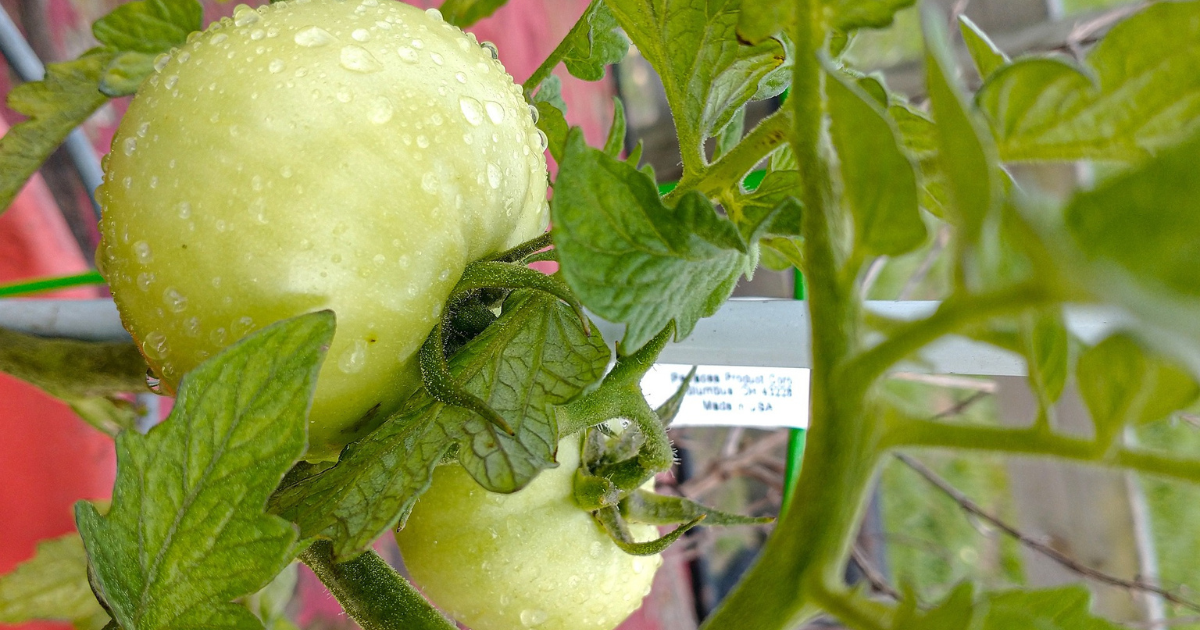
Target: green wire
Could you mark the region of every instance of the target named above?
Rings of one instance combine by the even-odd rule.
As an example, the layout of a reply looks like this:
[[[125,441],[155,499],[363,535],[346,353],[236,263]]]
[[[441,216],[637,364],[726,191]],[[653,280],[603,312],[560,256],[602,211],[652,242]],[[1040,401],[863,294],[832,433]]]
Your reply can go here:
[[[29,295],[73,287],[92,285],[105,285],[105,279],[97,272],[93,271],[67,276],[47,277],[0,285],[0,298],[5,298]]]
[[[781,510],[781,514],[785,512],[790,504],[800,474],[802,461],[805,448],[806,433],[804,429],[794,428],[789,431],[789,438],[785,468],[783,495]],[[798,300],[805,300],[806,292],[803,276],[797,268],[794,277],[794,298]]]

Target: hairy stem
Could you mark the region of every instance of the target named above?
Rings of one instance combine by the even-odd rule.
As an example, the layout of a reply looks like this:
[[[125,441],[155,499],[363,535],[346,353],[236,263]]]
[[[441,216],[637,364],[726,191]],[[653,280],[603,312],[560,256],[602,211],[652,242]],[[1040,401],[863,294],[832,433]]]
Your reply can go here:
[[[332,542],[322,540],[315,543],[300,554],[300,560],[309,566],[341,604],[346,613],[365,630],[456,630],[456,626],[425,600],[419,592],[375,553],[369,550],[358,557],[345,563],[334,563]]]
[[[592,16],[598,8],[601,0],[593,0],[580,18],[559,44],[526,81],[522,85],[526,100],[530,99],[535,91],[554,69],[573,45],[573,41],[579,32],[585,32],[591,29],[591,22]]]
[[[838,232],[843,219],[833,198],[823,133],[824,107],[821,66],[817,57],[824,41],[823,4],[815,0],[798,0],[793,38],[797,52],[789,101],[794,121],[790,142],[796,155],[803,186],[800,196],[805,207],[801,225],[806,279],[808,283],[813,358],[810,390],[811,422],[803,464],[794,497],[752,569],[702,627],[707,628],[737,628],[741,630],[782,630],[794,627],[820,610],[819,594],[837,592],[842,588],[841,575],[880,453],[881,424],[865,412],[866,383],[849,382],[839,376],[841,366],[852,350],[859,320],[856,294],[839,280],[844,258]]]
[[[787,142],[794,115],[793,109],[785,107],[777,111],[761,122],[733,148],[701,172],[688,172],[678,186],[663,199],[670,205],[686,192],[696,190],[709,197],[716,197],[729,190],[737,188],[745,176],[760,162],[780,146]]]

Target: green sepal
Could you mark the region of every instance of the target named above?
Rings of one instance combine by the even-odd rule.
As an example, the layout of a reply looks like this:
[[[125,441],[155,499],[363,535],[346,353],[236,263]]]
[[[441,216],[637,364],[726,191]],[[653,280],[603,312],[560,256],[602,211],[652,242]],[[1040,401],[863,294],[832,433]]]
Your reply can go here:
[[[704,514],[678,527],[671,532],[655,540],[646,542],[635,542],[625,522],[617,509],[610,507],[593,512],[593,517],[606,531],[615,544],[625,552],[631,555],[646,556],[659,554],[681,537],[685,533],[705,519]]]
[[[773,517],[752,517],[726,512],[705,506],[684,497],[660,495],[644,489],[637,489],[621,500],[619,507],[621,515],[628,521],[656,525],[671,525],[694,522],[703,516],[705,526],[727,526],[765,524],[775,521]]]

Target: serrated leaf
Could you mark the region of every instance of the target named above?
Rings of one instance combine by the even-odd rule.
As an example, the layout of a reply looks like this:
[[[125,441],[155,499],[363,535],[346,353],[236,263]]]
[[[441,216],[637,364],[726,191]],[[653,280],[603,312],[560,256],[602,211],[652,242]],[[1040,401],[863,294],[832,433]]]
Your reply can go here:
[[[913,5],[916,0],[824,0],[831,26],[836,29],[844,32],[848,32],[862,28],[883,28],[892,24],[895,13]]]
[[[1146,351],[1130,336],[1117,333],[1082,353],[1078,362],[1076,374],[1081,395],[1093,418],[1099,435],[1114,435],[1117,430],[1128,424],[1143,424],[1163,418],[1169,414],[1190,404],[1200,397],[1200,387],[1186,369],[1160,355]]]
[[[945,218],[949,201],[949,192],[938,154],[938,134],[936,125],[925,115],[904,104],[895,104],[888,107],[888,113],[895,123],[900,136],[902,146],[909,156],[917,163],[920,170],[920,206],[937,217]]]
[[[1163,2],[1154,4],[1115,26],[1087,57],[1085,68],[1054,58],[1023,58],[993,74],[977,94],[977,102],[990,120],[1003,160],[1139,160],[1200,130],[1200,73],[1194,72],[1200,61],[1200,2]]]
[[[551,74],[544,79],[531,99],[534,104],[543,102],[548,103],[559,109],[561,113],[565,114],[567,110],[567,106],[561,94],[562,86],[562,80],[556,75]]]
[[[957,585],[945,599],[928,611],[918,610],[915,599],[906,598],[901,604],[892,627],[905,630],[972,630],[972,623],[976,616],[973,585],[967,581]]]
[[[641,53],[653,66],[662,80],[675,122],[685,169],[693,170],[703,165],[703,141],[725,126],[740,107],[752,98],[761,99],[775,96],[786,87],[790,63],[783,42],[772,39],[750,46],[739,43],[736,32],[742,0],[723,0],[716,2],[695,2],[691,0],[605,0],[614,16]]]
[[[972,242],[978,239],[985,219],[992,211],[998,199],[1001,185],[995,148],[989,135],[985,133],[967,106],[959,88],[950,80],[954,75],[953,57],[946,33],[943,18],[937,10],[927,9],[922,14],[926,48],[925,58],[929,95],[937,131],[937,144],[941,171],[945,174],[957,221],[963,231],[963,237]]]
[[[959,20],[960,31],[970,55],[980,77],[986,80],[990,75],[1010,61],[1007,55],[1001,51],[979,27],[965,15],[960,15]]]
[[[88,52],[74,61],[47,65],[46,80],[22,84],[9,92],[8,105],[14,110],[30,118],[11,127],[0,140],[0,209],[7,209],[19,191],[50,154],[61,144],[70,132],[108,100],[97,88],[104,71],[112,57],[112,53],[99,49]]]
[[[621,501],[620,507],[621,515],[629,521],[662,526],[688,523],[703,515],[703,526],[728,526],[771,523],[774,519],[770,517],[753,517],[730,513],[705,506],[683,497],[660,495],[650,491],[638,489]]]
[[[540,470],[553,466],[558,431],[550,407],[567,401],[602,376],[610,354],[598,332],[586,336],[576,315],[568,306],[545,294],[522,291],[509,296],[500,319],[468,344],[450,360],[450,372],[471,392],[504,416],[517,431],[515,438],[497,431],[494,426],[464,409],[440,404],[421,391],[407,406],[366,437],[348,446],[336,466],[286,482],[271,500],[272,510],[298,523],[304,537],[318,536],[333,539],[335,555],[341,560],[357,554],[382,533],[404,519],[419,495],[427,489],[434,469],[452,446],[458,444],[458,459],[475,479],[492,492],[512,492],[526,485]]]
[[[439,8],[444,19],[451,24],[464,28],[472,25],[482,19],[488,17],[505,4],[508,0],[445,0]]]
[[[920,215],[916,173],[913,165],[901,151],[898,142],[898,133],[879,105],[856,85],[847,81],[837,71],[827,71],[826,89],[831,119],[831,138],[838,155],[843,187],[843,200],[849,206],[854,222],[855,246],[867,255],[898,256],[919,247],[926,238],[926,226]]]
[[[110,618],[97,601],[88,583],[87,570],[87,556],[81,539],[77,533],[38,543],[34,557],[17,566],[13,571],[0,577],[0,623],[13,624],[41,620],[68,621],[80,629],[98,630],[104,627]]]
[[[627,124],[625,110],[622,100],[618,97],[613,96],[614,112],[613,121],[610,127],[604,148],[604,152],[611,157],[618,159],[624,150],[627,130]]]
[[[627,53],[629,42],[619,29],[615,18],[605,2],[601,0],[597,0],[593,8],[583,16],[589,21],[589,29],[573,30],[564,44],[568,46],[562,60],[571,75],[589,81],[598,81],[604,78],[606,67],[621,61]]]
[[[1092,615],[1089,610],[1092,597],[1091,593],[1085,586],[1074,585],[1057,588],[1034,590],[1016,590],[984,594],[981,605],[986,605],[987,611],[978,630],[1011,630],[1016,628],[1044,630],[1121,630],[1121,627],[1101,618]]]
[[[296,530],[284,520],[263,512],[268,496],[305,449],[308,410],[319,367],[334,331],[333,313],[325,311],[274,324],[250,336],[195,369],[184,378],[171,417],[145,435],[126,431],[117,438],[118,473],[111,508],[103,517],[90,502],[76,505],[76,519],[87,549],[95,588],[124,630],[168,628],[262,628],[262,624],[246,608],[229,602],[261,589],[293,559]]]
[[[623,351],[633,353],[674,320],[679,338],[688,336],[699,319],[713,314],[730,294],[739,276],[752,270],[754,262],[733,223],[719,216],[709,201],[698,194],[687,194],[672,208],[662,205],[655,182],[632,167],[587,146],[580,130],[571,133],[551,204],[554,238],[563,276],[584,304],[606,320],[628,325],[622,343]]]
[[[139,0],[121,5],[94,23],[92,29],[93,34],[99,42],[116,51],[139,52],[154,55],[169,51],[173,47],[184,44],[189,33],[203,29],[203,10],[200,4],[194,0]]]

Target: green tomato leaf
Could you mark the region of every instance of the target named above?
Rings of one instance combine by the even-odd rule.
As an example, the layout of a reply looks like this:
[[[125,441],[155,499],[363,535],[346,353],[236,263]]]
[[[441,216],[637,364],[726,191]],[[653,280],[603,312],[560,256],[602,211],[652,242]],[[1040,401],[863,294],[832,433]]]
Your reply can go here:
[[[1184,367],[1159,355],[1148,352],[1130,336],[1117,333],[1082,353],[1077,364],[1077,378],[1081,395],[1091,414],[1099,435],[1110,436],[1127,424],[1142,424],[1158,420],[1194,402],[1200,395],[1200,387]]]
[[[1019,337],[1021,347],[1028,366],[1028,379],[1032,389],[1037,393],[1043,407],[1046,408],[1058,401],[1064,389],[1069,370],[1069,336],[1061,312],[1055,311],[1029,315],[1021,322]]]
[[[548,103],[559,109],[561,113],[565,114],[567,110],[567,106],[561,94],[562,86],[561,78],[552,74],[543,80],[538,89],[532,98],[532,102],[536,104],[543,102]]]
[[[824,3],[830,16],[830,23],[832,27],[843,32],[848,32],[862,28],[883,28],[892,24],[895,13],[914,4],[916,0],[825,0]]]
[[[42,81],[26,83],[12,89],[8,97],[8,106],[29,118],[13,126],[0,140],[0,208],[7,209],[25,183],[49,156],[65,139],[70,132],[107,101],[107,97],[98,91],[97,87],[106,67],[114,55],[110,52],[95,48],[74,61],[48,65],[46,78]]]
[[[831,138],[838,155],[843,185],[843,198],[853,217],[855,229],[855,246],[868,255],[898,256],[918,248],[926,239],[926,226],[920,215],[916,173],[913,165],[898,146],[898,133],[876,101],[854,83],[849,82],[836,71],[827,71],[826,89],[831,119]]]
[[[740,275],[751,272],[755,262],[733,223],[719,216],[709,201],[698,194],[686,194],[673,209],[662,205],[655,182],[629,165],[588,147],[577,129],[572,131],[551,202],[554,238],[564,278],[586,306],[608,321],[628,324],[621,347],[632,354],[674,320],[679,338],[688,336],[699,319],[713,314],[731,293]]]
[[[1121,627],[1101,618],[1093,616],[1089,611],[1092,595],[1086,586],[1072,585],[1063,587],[1035,590],[1013,590],[984,594],[980,606],[986,605],[987,610],[978,630],[1010,630],[1016,628],[1024,628],[1042,630],[1121,630]]]
[[[972,630],[972,622],[976,616],[973,585],[967,581],[957,585],[945,599],[928,611],[919,610],[915,598],[906,597],[899,607],[892,627],[907,630]]]
[[[622,100],[618,97],[613,97],[614,111],[614,117],[605,143],[604,152],[615,159],[619,159],[624,149],[627,130],[626,114]]]
[[[1174,144],[1200,130],[1200,74],[1194,71],[1200,62],[1200,2],[1165,2],[1155,3],[1114,27],[1088,56],[1085,69],[1057,59],[1039,58],[1022,59],[994,73],[977,94],[977,102],[990,120],[1003,160],[1138,160]]]
[[[82,540],[76,532],[39,543],[34,557],[19,565],[10,573],[0,577],[0,623],[15,624],[31,621],[46,620],[71,622],[80,630],[99,630],[107,624],[109,617],[93,595],[87,576],[87,557]]]
[[[139,0],[121,5],[93,24],[92,31],[97,40],[113,50],[157,55],[184,44],[188,35],[203,28],[203,7],[194,0]]]
[[[295,630],[295,626],[287,619],[286,609],[295,594],[298,580],[298,564],[292,563],[282,571],[269,583],[257,592],[245,598],[243,602],[248,609],[262,622],[265,630]]]
[[[781,92],[786,86],[790,64],[783,42],[771,39],[751,46],[739,44],[736,33],[742,1],[698,2],[691,0],[605,0],[617,20],[641,53],[654,67],[662,80],[678,133],[684,167],[688,172],[701,168],[704,162],[703,142],[726,125],[741,106],[751,99],[769,98]]]
[[[800,174],[796,171],[778,171],[772,170],[767,173],[763,180],[755,190],[749,193],[736,196],[730,206],[737,211],[730,213],[746,243],[752,243],[764,238],[799,236],[802,206],[794,196],[800,186]]]
[[[978,240],[984,221],[993,209],[999,196],[1001,180],[998,170],[998,158],[990,135],[985,133],[968,108],[958,86],[950,79],[955,75],[952,54],[942,17],[938,11],[930,9],[922,13],[926,47],[926,66],[928,90],[937,131],[936,135],[941,171],[945,174],[957,221],[967,241],[972,242]]]
[[[960,15],[959,21],[960,30],[968,51],[981,78],[986,79],[997,70],[1010,62],[1008,56],[1000,50],[984,32],[972,21],[966,15]]]
[[[598,81],[604,77],[606,67],[621,61],[627,53],[629,42],[619,29],[615,18],[605,2],[601,0],[595,0],[594,9],[588,11],[583,18],[589,21],[589,28],[574,29],[563,44],[567,46],[562,61],[572,76],[589,81]]]
[[[610,354],[598,331],[587,337],[575,313],[567,305],[543,293],[518,291],[507,299],[501,318],[462,348],[449,362],[454,378],[504,416],[517,431],[510,437],[467,410],[439,403],[422,391],[374,432],[344,449],[337,466],[294,476],[283,484],[271,501],[272,510],[299,524],[304,537],[320,536],[334,541],[334,553],[340,560],[355,556],[385,531],[404,521],[419,495],[428,488],[434,467],[457,444],[458,458],[469,473],[489,491],[512,492],[524,487],[540,470],[554,466],[558,431],[551,408],[572,398],[603,375]]]
[[[507,2],[507,0],[445,0],[439,8],[444,19],[451,24],[464,28],[472,25],[480,20],[490,16]]]
[[[262,624],[245,608],[228,602],[261,589],[293,559],[297,538],[295,529],[283,519],[263,513],[267,498],[289,468],[305,452],[307,412],[321,362],[334,331],[334,315],[327,311],[299,317],[268,327],[242,340],[184,377],[172,416],[145,435],[124,431],[117,439],[118,473],[111,509],[104,517],[87,501],[76,504],[76,518],[88,553],[95,588],[123,629],[134,630],[161,628],[262,628]]]
[[[660,526],[681,524],[690,522],[702,516],[706,518],[700,523],[705,526],[727,526],[771,523],[774,519],[770,517],[753,517],[730,513],[707,507],[683,497],[660,495],[650,491],[638,489],[620,502],[620,514],[630,522],[646,523]]]
[[[888,114],[896,124],[904,150],[918,165],[920,172],[920,206],[941,219],[945,217],[949,203],[946,176],[942,171],[938,151],[938,135],[937,126],[924,114],[904,104],[895,104],[888,107]]]
[[[535,105],[539,115],[537,126],[546,136],[549,150],[554,159],[561,162],[565,149],[566,142],[570,129],[561,110],[549,102],[539,100]]]
[[[738,36],[743,40],[756,44],[790,28],[794,22],[795,10],[795,2],[791,0],[755,0],[745,3],[741,8],[737,29]]]

